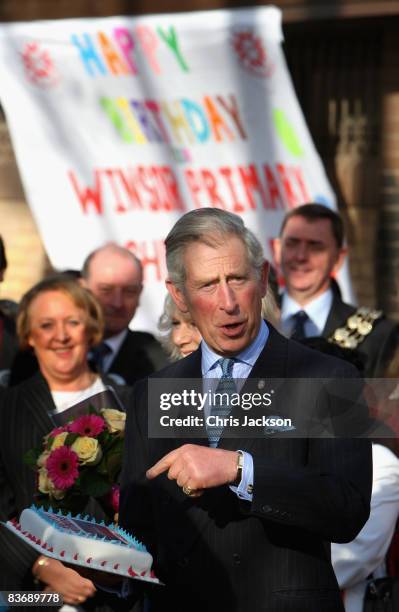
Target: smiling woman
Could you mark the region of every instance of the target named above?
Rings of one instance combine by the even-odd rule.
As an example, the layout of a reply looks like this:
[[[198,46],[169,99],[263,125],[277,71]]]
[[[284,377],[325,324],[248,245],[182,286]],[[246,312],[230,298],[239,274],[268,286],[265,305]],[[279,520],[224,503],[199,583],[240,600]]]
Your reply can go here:
[[[73,280],[62,276],[56,276],[45,280],[34,286],[22,299],[17,320],[17,329],[22,349],[32,347],[38,360],[40,369],[52,390],[76,390],[83,389],[91,385],[96,377],[91,371],[87,362],[87,353],[89,348],[101,340],[103,329],[103,320],[100,307],[90,293]]]
[[[34,471],[24,464],[23,457],[31,449],[42,445],[44,436],[54,429],[53,415],[60,412],[85,399],[105,390],[108,381],[104,381],[90,369],[87,359],[88,350],[100,341],[103,333],[103,320],[101,308],[92,294],[73,279],[62,275],[58,275],[43,280],[28,291],[22,298],[17,319],[17,327],[21,348],[34,351],[38,361],[40,371],[33,377],[5,392],[0,405],[0,520],[5,521],[13,517],[18,517],[22,510],[33,502],[36,485]],[[96,589],[93,583],[59,561],[25,548],[14,536],[0,527],[0,591],[11,588],[32,590],[36,588],[45,589],[62,594],[66,604],[82,606],[88,598],[95,597],[90,603],[90,610],[96,610],[98,604],[104,611],[104,595],[95,595]],[[105,518],[99,507],[94,504],[84,510],[93,514],[100,520]],[[64,454],[69,447],[61,446],[59,451]],[[46,463],[45,469],[52,467]]]

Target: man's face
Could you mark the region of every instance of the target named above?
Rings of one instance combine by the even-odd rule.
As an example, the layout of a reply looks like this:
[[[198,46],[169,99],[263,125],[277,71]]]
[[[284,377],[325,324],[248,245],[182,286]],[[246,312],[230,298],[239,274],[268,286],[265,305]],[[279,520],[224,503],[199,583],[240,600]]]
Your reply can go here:
[[[130,259],[120,254],[105,250],[96,254],[90,264],[88,277],[84,282],[85,286],[92,292],[99,301],[103,309],[105,320],[105,337],[112,336],[127,328],[136,311],[142,288],[142,280],[139,267]]]
[[[237,237],[231,236],[221,242],[219,236],[212,247],[200,242],[195,242],[188,245],[183,256],[186,275],[184,293],[168,282],[168,287],[173,297],[181,310],[188,310],[206,343],[217,353],[222,356],[234,356],[243,350],[255,339],[259,329],[261,318],[261,301],[266,291],[268,266],[265,262],[260,281],[256,276],[255,272],[250,265],[244,243]]]
[[[285,227],[280,240],[280,251],[277,257],[277,262],[281,267],[289,295],[303,305],[321,294],[329,287],[331,275],[339,270],[345,258],[346,250],[338,247],[333,234],[330,220],[324,219],[310,221],[299,215],[290,218]]]

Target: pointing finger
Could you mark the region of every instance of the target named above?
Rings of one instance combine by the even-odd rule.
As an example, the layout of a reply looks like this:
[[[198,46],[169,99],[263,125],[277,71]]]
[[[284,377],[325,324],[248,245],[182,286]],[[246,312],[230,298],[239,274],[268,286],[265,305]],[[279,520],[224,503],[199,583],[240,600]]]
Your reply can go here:
[[[148,479],[153,479],[167,470],[168,470],[173,463],[176,457],[177,449],[172,451],[166,455],[162,458],[155,464],[149,469],[147,470],[146,475]]]

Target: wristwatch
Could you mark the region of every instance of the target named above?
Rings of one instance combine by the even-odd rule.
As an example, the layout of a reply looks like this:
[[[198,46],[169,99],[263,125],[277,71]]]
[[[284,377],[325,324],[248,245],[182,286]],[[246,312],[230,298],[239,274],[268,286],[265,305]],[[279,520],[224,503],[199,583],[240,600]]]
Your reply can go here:
[[[233,486],[239,486],[241,482],[243,476],[244,460],[244,455],[243,451],[239,450],[237,452],[237,469],[236,478],[234,482],[233,481]]]

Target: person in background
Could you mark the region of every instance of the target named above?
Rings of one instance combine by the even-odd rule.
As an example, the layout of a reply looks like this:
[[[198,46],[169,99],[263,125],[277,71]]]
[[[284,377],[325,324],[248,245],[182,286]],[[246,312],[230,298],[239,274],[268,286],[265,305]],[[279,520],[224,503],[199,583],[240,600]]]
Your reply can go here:
[[[59,275],[41,281],[29,290],[22,298],[17,319],[17,329],[21,348],[29,346],[35,353],[40,369],[33,377],[14,387],[3,391],[0,401],[0,521],[19,517],[22,510],[33,503],[36,484],[36,473],[23,462],[24,454],[31,449],[42,446],[43,437],[56,427],[52,417],[55,412],[61,412],[89,397],[105,390],[110,381],[103,379],[89,368],[87,357],[89,349],[101,339],[103,331],[103,318],[101,308],[91,293],[79,285],[74,279]],[[82,577],[76,569],[67,566],[55,559],[40,554],[10,533],[4,526],[0,525],[0,591],[49,589],[62,594],[66,604],[104,610],[108,596],[103,593],[96,595],[96,589],[92,581]],[[122,403],[126,402],[128,392],[115,388]],[[122,601],[120,607],[111,608],[117,610],[124,609]]]
[[[10,369],[18,350],[18,342],[16,336],[14,316],[15,308],[15,304],[9,300],[0,300],[0,386],[7,386],[9,379]],[[5,247],[2,237],[0,235],[0,283],[4,280],[4,276],[8,265]]]
[[[170,356],[172,360],[177,360],[190,354],[197,349],[201,341],[201,335],[198,329],[188,313],[181,312],[177,307],[168,293],[164,302],[164,309],[159,319],[158,326],[160,333],[159,339],[161,344]]]
[[[162,347],[150,333],[130,330],[129,326],[135,314],[143,287],[143,272],[141,262],[131,251],[113,243],[109,243],[89,254],[84,263],[82,270],[82,284],[91,291],[101,304],[104,313],[105,325],[103,342],[96,348],[94,357],[98,370],[113,376],[120,382],[132,385],[139,379],[163,367],[168,361]]]
[[[353,541],[345,544],[332,544],[331,550],[333,567],[340,587],[343,591],[345,612],[362,612],[367,581],[367,577],[380,578],[386,576],[385,558],[392,539],[399,516],[399,460],[395,454],[384,445],[372,443],[373,465],[373,481],[370,517],[361,531]]]
[[[358,351],[364,361],[364,373],[366,377],[375,377],[382,376],[398,344],[398,326],[384,317],[382,312],[364,307],[358,308],[343,302],[332,279],[342,266],[347,252],[344,246],[344,229],[341,217],[334,211],[322,205],[310,203],[298,207],[290,211],[283,220],[279,239],[276,243],[275,258],[284,277],[285,287],[281,302],[281,327],[284,333],[297,341],[310,336],[323,336],[345,348]]]

